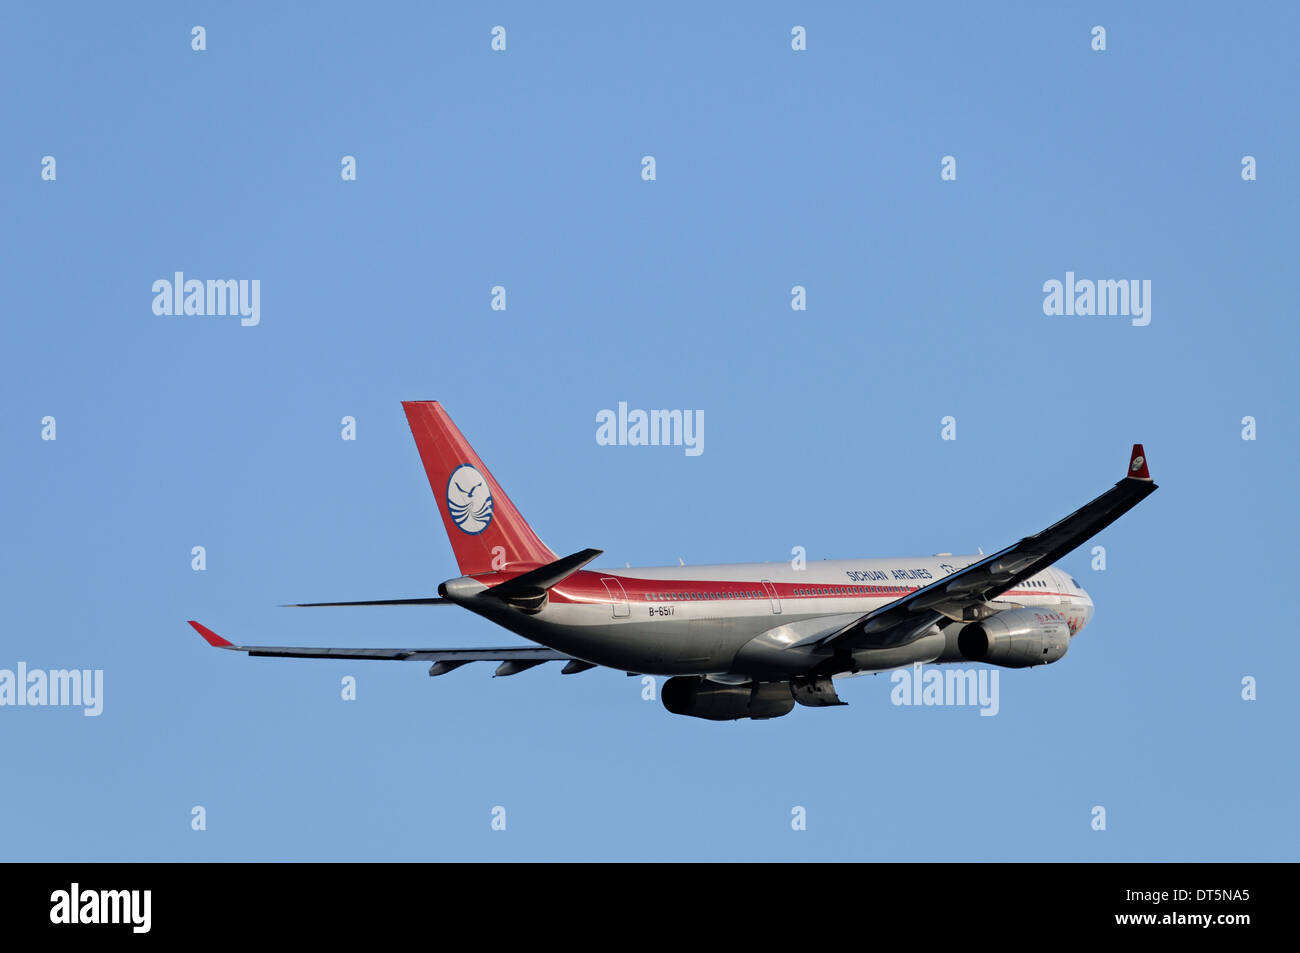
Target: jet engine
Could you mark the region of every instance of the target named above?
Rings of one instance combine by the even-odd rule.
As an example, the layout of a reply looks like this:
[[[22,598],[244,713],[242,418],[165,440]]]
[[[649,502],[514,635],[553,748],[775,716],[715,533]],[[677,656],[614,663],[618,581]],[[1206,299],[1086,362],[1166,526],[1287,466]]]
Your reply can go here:
[[[789,682],[749,683],[738,685],[719,684],[699,676],[677,676],[668,679],[661,688],[661,700],[668,712],[711,720],[766,719],[786,715],[793,709],[795,702]]]
[[[958,649],[965,659],[1011,668],[1022,668],[1054,662],[1065,656],[1069,646],[1070,634],[1065,616],[1053,610],[1038,608],[1020,608],[1003,611],[979,622],[965,626],[958,637]]]

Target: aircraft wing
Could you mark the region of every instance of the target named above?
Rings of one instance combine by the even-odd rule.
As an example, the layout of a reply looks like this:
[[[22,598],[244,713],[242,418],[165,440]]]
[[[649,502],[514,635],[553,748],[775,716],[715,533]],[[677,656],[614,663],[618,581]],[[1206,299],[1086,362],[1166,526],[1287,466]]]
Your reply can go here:
[[[420,661],[434,662],[443,667],[432,674],[440,674],[472,661],[494,661],[502,663],[497,674],[511,674],[548,661],[566,661],[582,666],[593,667],[561,652],[541,646],[497,648],[426,649],[412,648],[343,648],[321,647],[247,646],[235,645],[196,621],[189,621],[190,625],[213,647],[244,652],[250,656],[273,657],[379,660]]]
[[[1115,486],[1070,515],[1039,532],[885,606],[880,607],[835,632],[812,641],[815,652],[824,653],[907,644],[945,617],[957,621],[975,621],[999,611],[987,604],[1028,577],[1048,567],[1118,519],[1158,488],[1151,478],[1141,443],[1133,447],[1128,473]]]

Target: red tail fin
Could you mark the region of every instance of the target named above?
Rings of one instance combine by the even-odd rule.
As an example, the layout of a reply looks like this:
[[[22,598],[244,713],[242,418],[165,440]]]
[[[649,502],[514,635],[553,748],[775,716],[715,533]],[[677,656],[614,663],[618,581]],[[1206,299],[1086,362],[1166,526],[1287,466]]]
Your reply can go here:
[[[437,401],[403,402],[403,406],[461,572],[466,575],[493,571],[520,564],[543,564],[555,561],[557,557],[535,534]]]

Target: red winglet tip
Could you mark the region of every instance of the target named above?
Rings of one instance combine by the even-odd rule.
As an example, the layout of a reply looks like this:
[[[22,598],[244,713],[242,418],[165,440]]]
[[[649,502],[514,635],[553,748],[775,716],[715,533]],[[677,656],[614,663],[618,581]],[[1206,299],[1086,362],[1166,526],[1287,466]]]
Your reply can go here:
[[[189,620],[188,624],[196,630],[210,646],[223,648],[232,646],[233,644],[206,627],[194,620]]]
[[[1127,475],[1131,478],[1151,480],[1147,461],[1142,444],[1134,444]]]

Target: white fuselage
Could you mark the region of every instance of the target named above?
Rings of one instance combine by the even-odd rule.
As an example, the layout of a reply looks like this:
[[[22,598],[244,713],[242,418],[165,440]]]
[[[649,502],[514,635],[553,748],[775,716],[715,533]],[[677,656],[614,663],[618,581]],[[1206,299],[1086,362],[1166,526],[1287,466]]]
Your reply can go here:
[[[483,574],[447,585],[447,596],[525,637],[585,661],[638,673],[758,677],[811,669],[819,662],[805,643],[838,630],[864,615],[979,560],[984,557],[940,555],[933,557],[820,561],[796,570],[790,563],[758,563],[578,571],[552,588],[544,605],[533,614],[467,597],[508,578],[508,574]],[[999,605],[1008,603],[1060,613],[1073,636],[1088,623],[1094,607],[1086,591],[1063,570],[1051,567],[1023,581],[996,599]],[[876,671],[920,661],[957,661],[956,638],[962,623],[945,624],[901,648],[863,650],[853,655],[858,671]]]

